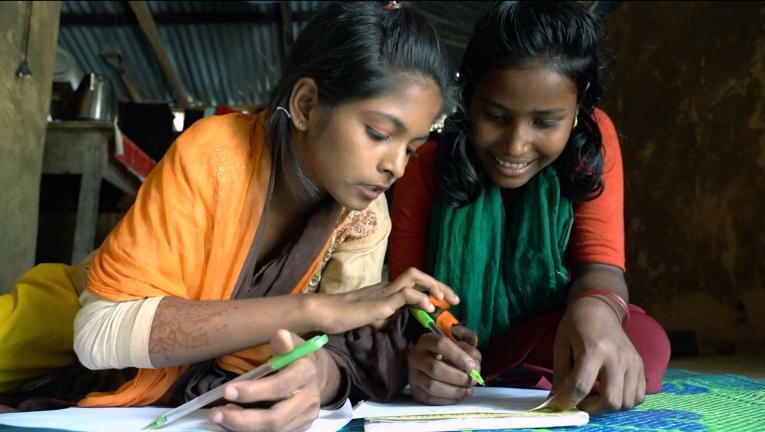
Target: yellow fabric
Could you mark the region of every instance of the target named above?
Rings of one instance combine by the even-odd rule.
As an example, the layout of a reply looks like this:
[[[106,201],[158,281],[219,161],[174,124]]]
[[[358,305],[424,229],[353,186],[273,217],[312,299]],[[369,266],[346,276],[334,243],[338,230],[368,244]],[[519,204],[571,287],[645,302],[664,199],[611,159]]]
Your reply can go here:
[[[29,380],[52,372],[59,368],[73,364],[76,360],[72,345],[74,316],[79,308],[78,294],[72,281],[77,274],[77,267],[60,264],[42,264],[33,268],[23,275],[10,294],[0,296],[0,393],[11,390]]]
[[[230,114],[202,119],[178,138],[144,183],[133,206],[107,238],[94,258],[88,280],[88,287],[95,294],[109,300],[118,301],[165,295],[198,300],[226,300],[231,296],[260,221],[266,198],[270,173],[271,159],[264,128],[265,114],[255,115]],[[130,406],[151,404],[161,398],[186,368],[174,367],[158,369],[141,369],[137,378],[112,393],[91,394],[80,402],[79,406]],[[270,353],[270,346],[261,346],[220,358],[219,362],[224,369],[241,373],[264,361]],[[324,249],[292,292],[300,293],[310,280],[327,248],[326,243]]]

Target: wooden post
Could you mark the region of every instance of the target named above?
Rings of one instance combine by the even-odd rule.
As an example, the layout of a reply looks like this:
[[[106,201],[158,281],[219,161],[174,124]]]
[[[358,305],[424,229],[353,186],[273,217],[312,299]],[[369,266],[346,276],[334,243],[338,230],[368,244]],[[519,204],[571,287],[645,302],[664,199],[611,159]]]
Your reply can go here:
[[[293,35],[293,16],[290,2],[284,1],[280,2],[282,25],[282,29],[284,53],[285,58],[288,58],[294,40]]]
[[[192,106],[191,99],[186,90],[175,68],[171,62],[162,42],[155,22],[145,1],[139,0],[132,0],[128,2],[136,17],[141,29],[148,39],[173,94],[178,103],[182,108],[186,109]]]

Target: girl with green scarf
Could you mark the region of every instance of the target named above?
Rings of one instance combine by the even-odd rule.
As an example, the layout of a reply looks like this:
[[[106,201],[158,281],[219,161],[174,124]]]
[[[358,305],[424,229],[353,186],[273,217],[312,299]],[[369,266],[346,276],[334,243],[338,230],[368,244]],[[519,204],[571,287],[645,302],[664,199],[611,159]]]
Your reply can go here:
[[[429,334],[420,334],[408,352],[409,383],[415,398],[428,404],[454,404],[471,393],[473,384],[464,372],[483,366],[483,375],[500,385],[519,384],[518,378],[535,378],[529,385],[552,389],[552,405],[563,410],[576,406],[592,412],[628,409],[642,402],[646,393],[659,391],[669,357],[669,342],[661,326],[637,307],[630,304],[624,273],[623,180],[618,137],[609,117],[595,107],[601,98],[598,22],[580,2],[499,2],[477,23],[460,68],[463,110],[447,118],[442,136],[420,148],[395,189],[389,273],[393,278],[410,267],[419,267],[453,288],[463,301],[450,310],[465,326],[454,327],[456,342]]]

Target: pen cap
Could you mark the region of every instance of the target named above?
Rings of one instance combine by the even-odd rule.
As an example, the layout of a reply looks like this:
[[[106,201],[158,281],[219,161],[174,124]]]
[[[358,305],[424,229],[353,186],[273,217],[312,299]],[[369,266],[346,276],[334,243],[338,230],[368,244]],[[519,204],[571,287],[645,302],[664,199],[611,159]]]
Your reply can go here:
[[[435,320],[436,326],[447,336],[452,339],[454,339],[452,327],[460,322],[447,310],[450,305],[444,300],[438,299],[430,295],[429,298],[436,307],[436,311],[432,314]]]
[[[287,353],[274,356],[268,362],[272,370],[275,371],[282,368],[299,359],[304,357],[318,350],[328,342],[328,335],[318,335],[298,345],[291,351]]]

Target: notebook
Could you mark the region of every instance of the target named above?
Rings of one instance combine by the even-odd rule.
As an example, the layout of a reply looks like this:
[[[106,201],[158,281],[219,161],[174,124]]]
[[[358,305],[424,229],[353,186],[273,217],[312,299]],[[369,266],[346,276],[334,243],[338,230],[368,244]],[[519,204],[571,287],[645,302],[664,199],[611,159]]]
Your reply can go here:
[[[548,392],[542,390],[490,387],[474,387],[474,394],[459,404],[447,406],[430,406],[416,402],[409,396],[404,396],[390,403],[379,403],[364,401],[358,404],[354,410],[353,418],[364,418],[364,428],[366,432],[389,431],[403,432],[414,431],[418,432],[468,430],[543,428],[584,425],[588,423],[589,417],[587,413],[576,409],[563,412],[553,412],[544,408],[538,409],[546,400]]]

